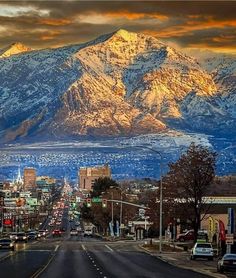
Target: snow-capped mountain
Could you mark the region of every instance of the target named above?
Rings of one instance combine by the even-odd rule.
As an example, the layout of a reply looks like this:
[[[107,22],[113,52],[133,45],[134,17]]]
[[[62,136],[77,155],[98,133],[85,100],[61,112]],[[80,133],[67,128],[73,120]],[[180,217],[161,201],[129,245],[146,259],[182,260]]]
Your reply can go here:
[[[0,48],[0,58],[9,57],[13,55],[14,55],[25,52],[29,51],[33,50],[32,49],[22,44],[22,43],[17,42],[12,44],[11,45],[4,48],[1,50]]]
[[[203,66],[210,72],[217,86],[221,96],[221,100],[225,110],[229,112],[236,119],[236,55],[216,55],[205,59],[201,61]]]
[[[193,58],[185,55],[172,48],[153,37],[120,30],[113,33],[102,36],[95,40],[84,44],[68,46],[55,49],[28,51],[0,59],[0,136],[3,141],[10,141],[20,137],[29,137],[29,135],[51,136],[59,138],[65,138],[69,136],[92,135],[97,136],[112,135],[110,136],[155,133],[173,127],[178,127],[202,130],[206,127],[208,132],[218,127],[227,129],[226,122],[232,127],[235,123],[232,110],[226,108],[225,104],[233,92],[229,91],[227,96],[219,90],[218,80]]]

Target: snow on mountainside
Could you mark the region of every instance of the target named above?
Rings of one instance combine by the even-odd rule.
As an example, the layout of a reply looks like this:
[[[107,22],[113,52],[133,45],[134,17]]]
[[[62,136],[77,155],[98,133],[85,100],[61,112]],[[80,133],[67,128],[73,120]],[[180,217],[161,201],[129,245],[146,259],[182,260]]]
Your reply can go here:
[[[216,55],[208,58],[202,61],[202,65],[210,72],[214,80],[218,87],[218,91],[220,92],[222,105],[223,105],[225,110],[229,112],[236,119],[236,108],[235,110],[236,104],[236,55]]]
[[[14,43],[7,47],[1,50],[0,51],[0,58],[6,57],[10,57],[10,56],[25,52],[29,51],[33,50],[32,49],[18,42],[16,43]]]
[[[206,127],[209,133],[216,122],[222,122],[222,118],[230,119],[232,111],[228,110],[218,101],[220,97],[218,86],[209,73],[201,67],[195,59],[185,55],[172,48],[153,37],[120,30],[113,33],[102,36],[93,41],[84,44],[68,46],[55,49],[49,49],[27,52],[0,59],[0,137],[6,141],[10,141],[20,137],[26,137],[30,135],[51,136],[59,138],[65,138],[69,136],[90,135],[100,136],[109,135],[113,136],[142,134],[159,132],[173,126],[190,126],[197,129]]]

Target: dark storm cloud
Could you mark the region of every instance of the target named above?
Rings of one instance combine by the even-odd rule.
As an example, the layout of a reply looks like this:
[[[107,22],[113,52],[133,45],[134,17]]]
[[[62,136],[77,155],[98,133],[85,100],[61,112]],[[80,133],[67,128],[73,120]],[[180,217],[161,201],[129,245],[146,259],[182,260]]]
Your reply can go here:
[[[199,45],[199,47],[207,47],[215,49],[227,49],[231,52],[235,46],[236,10],[236,2],[228,1],[157,1],[153,2],[145,1],[131,1],[127,2],[123,1],[86,1],[82,2],[74,1],[34,1],[12,2],[0,2],[0,10],[2,5],[8,8],[8,12],[18,7],[19,11],[14,10],[12,16],[0,14],[0,47],[14,41],[20,41],[31,46],[38,48],[84,42],[105,33],[111,32],[119,28],[123,28],[132,31],[148,33],[167,41],[172,41],[184,47],[190,47]],[[25,6],[26,10],[22,10]]]

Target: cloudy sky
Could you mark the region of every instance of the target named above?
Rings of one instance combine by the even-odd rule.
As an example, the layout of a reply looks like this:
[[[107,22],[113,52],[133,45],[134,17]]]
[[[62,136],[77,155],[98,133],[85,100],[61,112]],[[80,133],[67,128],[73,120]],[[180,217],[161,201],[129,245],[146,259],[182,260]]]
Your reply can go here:
[[[38,1],[0,1],[0,49],[14,42],[21,42],[33,48],[55,47],[64,45],[84,42],[93,39],[102,34],[112,32],[120,28],[130,31],[141,32],[155,36],[160,39],[180,48],[189,49],[193,49],[210,50],[219,52],[236,53],[236,1],[151,1],[73,1],[69,0],[65,1]]]

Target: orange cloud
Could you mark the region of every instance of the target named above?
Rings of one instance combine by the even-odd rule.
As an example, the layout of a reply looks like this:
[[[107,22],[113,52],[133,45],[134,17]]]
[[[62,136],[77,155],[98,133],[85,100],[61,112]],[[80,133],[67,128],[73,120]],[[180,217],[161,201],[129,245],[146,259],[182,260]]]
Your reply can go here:
[[[236,27],[236,20],[225,20],[219,21],[211,19],[208,21],[199,21],[201,22],[195,21],[188,21],[184,24],[177,25],[172,27],[173,26],[170,26],[159,31],[158,32],[158,36],[163,38],[176,37],[180,37],[184,35],[189,34],[189,35],[194,31],[198,31],[215,28],[220,29],[218,28],[222,29],[226,27]]]
[[[230,47],[230,46],[225,47],[221,46],[223,47],[219,47],[212,45],[210,45],[206,43],[191,43],[193,44],[189,44],[187,49],[191,49],[192,48],[197,49],[201,49],[201,48],[205,50],[207,49],[211,50],[215,52],[223,53],[236,54],[235,48],[234,46]]]
[[[49,19],[43,19],[39,20],[39,24],[43,24],[53,26],[62,26],[67,25],[71,23],[72,23],[72,21],[68,19],[51,19],[47,18]]]
[[[45,35],[41,35],[40,39],[44,41],[49,40],[51,40],[56,39],[54,38],[60,34],[62,33],[58,31],[48,31]]]
[[[146,17],[147,18],[151,18],[158,19],[164,21],[162,20],[167,20],[168,18],[167,16],[162,14],[156,13],[137,13],[131,12],[127,10],[120,11],[114,12],[113,11],[105,13],[104,15],[109,17],[116,18],[125,18],[129,20],[134,20],[141,19]]]

